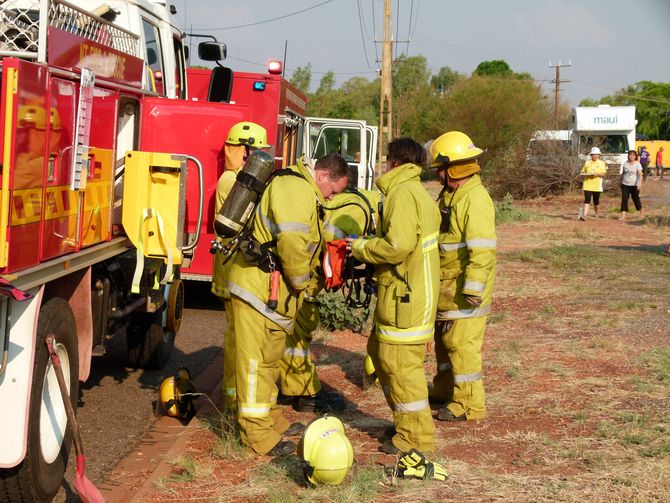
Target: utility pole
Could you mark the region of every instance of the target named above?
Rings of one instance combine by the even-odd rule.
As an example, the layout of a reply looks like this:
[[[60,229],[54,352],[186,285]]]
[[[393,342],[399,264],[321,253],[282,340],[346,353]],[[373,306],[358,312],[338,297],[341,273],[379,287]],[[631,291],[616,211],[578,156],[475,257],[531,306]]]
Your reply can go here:
[[[393,57],[392,50],[392,23],[391,0],[384,0],[382,51],[381,82],[379,135],[378,162],[376,174],[380,175],[385,156],[383,153],[384,147],[392,138],[392,61]]]
[[[555,68],[556,72],[556,76],[554,80],[550,81],[550,82],[555,84],[555,94],[554,117],[555,129],[558,129],[558,113],[560,101],[560,84],[570,82],[567,80],[560,80],[560,67],[567,67],[571,66],[571,60],[569,60],[567,64],[562,64],[560,58],[557,65],[552,65],[551,61],[549,61],[549,68]]]

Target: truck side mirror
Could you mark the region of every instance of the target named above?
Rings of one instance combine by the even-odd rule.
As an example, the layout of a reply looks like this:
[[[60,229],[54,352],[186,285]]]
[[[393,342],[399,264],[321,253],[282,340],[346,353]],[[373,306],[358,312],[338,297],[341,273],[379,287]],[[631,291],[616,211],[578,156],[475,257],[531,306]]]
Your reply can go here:
[[[198,55],[201,60],[206,61],[216,61],[225,60],[227,53],[227,49],[225,44],[218,42],[207,41],[199,43],[198,48]]]
[[[233,79],[233,73],[231,69],[223,66],[217,66],[212,71],[210,79],[210,84],[208,94],[208,101],[213,102],[229,102],[232,91]]]

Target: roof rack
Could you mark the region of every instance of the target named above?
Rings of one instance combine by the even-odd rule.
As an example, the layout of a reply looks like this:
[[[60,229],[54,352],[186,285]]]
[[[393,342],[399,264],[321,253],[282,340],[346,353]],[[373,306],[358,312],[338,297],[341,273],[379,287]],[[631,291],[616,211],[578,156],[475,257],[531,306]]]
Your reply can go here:
[[[0,57],[10,56],[46,62],[47,56],[47,27],[53,27],[77,35],[101,45],[134,56],[139,56],[139,36],[64,0],[6,0],[0,4]]]

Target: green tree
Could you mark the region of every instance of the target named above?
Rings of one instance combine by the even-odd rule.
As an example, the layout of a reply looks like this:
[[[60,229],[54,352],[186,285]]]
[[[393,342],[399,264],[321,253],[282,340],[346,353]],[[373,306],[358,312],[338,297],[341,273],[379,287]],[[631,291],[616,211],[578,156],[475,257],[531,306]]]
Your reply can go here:
[[[532,80],[532,76],[527,72],[518,73],[514,72],[506,61],[502,60],[483,61],[479,64],[473,73],[478,76],[501,77],[512,77],[521,80]]]
[[[310,62],[304,67],[297,67],[294,71],[289,81],[292,84],[297,88],[304,93],[308,93],[311,85],[312,71],[312,67]]]
[[[507,62],[503,60],[492,60],[481,62],[477,67],[474,72],[475,75],[482,76],[512,76],[513,72],[511,68]]]
[[[459,80],[464,77],[459,73],[447,66],[442,66],[436,75],[431,76],[430,82],[432,86],[437,92],[442,93],[446,92],[449,89]]]
[[[332,71],[327,71],[321,79],[316,94],[323,94],[328,93],[333,91],[335,84],[335,73]]]

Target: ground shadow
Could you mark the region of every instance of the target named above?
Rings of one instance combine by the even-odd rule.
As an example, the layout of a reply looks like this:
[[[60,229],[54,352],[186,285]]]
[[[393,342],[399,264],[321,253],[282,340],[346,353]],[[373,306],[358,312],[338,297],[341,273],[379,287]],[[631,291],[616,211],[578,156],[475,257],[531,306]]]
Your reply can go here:
[[[611,245],[606,247],[613,250],[622,251],[636,251],[648,253],[655,255],[664,255],[664,252],[667,246],[667,242],[663,244],[650,244],[628,245]]]

